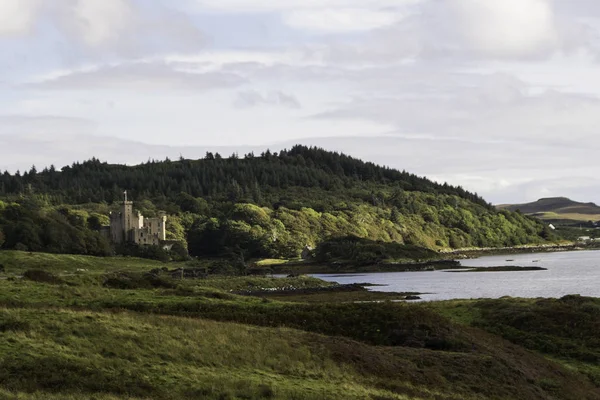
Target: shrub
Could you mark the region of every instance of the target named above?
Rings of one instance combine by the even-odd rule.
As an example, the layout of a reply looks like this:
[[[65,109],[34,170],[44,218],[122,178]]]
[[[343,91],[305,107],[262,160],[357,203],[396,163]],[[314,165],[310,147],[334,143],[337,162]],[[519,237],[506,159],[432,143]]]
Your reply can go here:
[[[160,288],[173,289],[177,287],[177,285],[169,280],[150,273],[143,274],[121,273],[115,273],[106,276],[103,286],[115,289],[149,289]]]
[[[23,278],[33,281],[42,283],[57,284],[61,284],[66,283],[62,279],[49,272],[43,270],[35,269],[24,271]]]

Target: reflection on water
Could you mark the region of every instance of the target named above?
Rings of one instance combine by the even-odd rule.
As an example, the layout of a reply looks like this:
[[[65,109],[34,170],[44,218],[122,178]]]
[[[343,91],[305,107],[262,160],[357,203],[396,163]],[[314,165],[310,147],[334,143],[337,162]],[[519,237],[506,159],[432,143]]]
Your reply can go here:
[[[582,251],[576,252],[542,253],[516,255],[492,256],[469,260],[464,260],[460,263],[465,267],[520,266],[534,266],[548,268],[544,271],[492,272],[470,273],[451,273],[443,271],[388,273],[369,273],[358,275],[324,275],[318,274],[313,276],[326,280],[338,282],[342,284],[363,283],[384,284],[371,289],[378,291],[411,292],[429,293],[422,296],[423,300],[435,300],[485,298],[499,298],[504,296],[534,298],[539,297],[560,297],[570,294],[579,294],[585,296],[600,297],[600,251]]]

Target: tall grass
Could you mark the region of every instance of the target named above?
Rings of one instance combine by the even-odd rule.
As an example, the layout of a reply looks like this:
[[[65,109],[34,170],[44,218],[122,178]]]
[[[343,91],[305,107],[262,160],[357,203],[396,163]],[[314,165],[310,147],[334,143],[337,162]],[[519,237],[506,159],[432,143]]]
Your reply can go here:
[[[0,372],[0,380],[5,390],[24,393],[39,391],[75,396],[79,393],[93,393],[144,398],[300,398],[304,399],[339,398],[336,394],[341,392],[348,398],[361,399],[377,394],[388,398],[401,398],[383,390],[371,388],[365,383],[356,382],[357,375],[351,370],[338,365],[325,354],[314,353],[302,336],[286,330],[267,330],[236,324],[224,324],[211,321],[120,313],[114,314],[53,310],[0,309],[0,318],[20,322],[2,333]]]

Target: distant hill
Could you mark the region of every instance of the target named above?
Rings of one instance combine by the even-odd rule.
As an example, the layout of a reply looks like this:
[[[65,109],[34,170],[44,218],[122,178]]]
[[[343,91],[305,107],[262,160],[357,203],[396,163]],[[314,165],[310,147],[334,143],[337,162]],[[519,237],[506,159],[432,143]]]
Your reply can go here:
[[[552,198],[544,198],[534,202],[524,204],[504,205],[498,205],[497,208],[510,211],[519,211],[525,214],[533,215],[540,218],[548,220],[556,220],[595,221],[600,220],[600,207],[594,203],[587,203],[577,202],[565,197],[554,197]]]

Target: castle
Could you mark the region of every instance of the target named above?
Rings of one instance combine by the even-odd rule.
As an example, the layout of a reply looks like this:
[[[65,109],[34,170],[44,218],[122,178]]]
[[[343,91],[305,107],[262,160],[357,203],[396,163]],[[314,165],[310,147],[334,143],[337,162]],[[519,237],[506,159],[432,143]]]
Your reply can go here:
[[[158,218],[146,218],[138,212],[134,214],[132,201],[128,201],[126,190],[124,193],[124,200],[118,213],[110,212],[110,226],[108,230],[111,239],[113,243],[118,244],[129,242],[135,243],[139,245],[163,245],[166,240],[166,224],[167,218],[165,214],[161,214]]]

